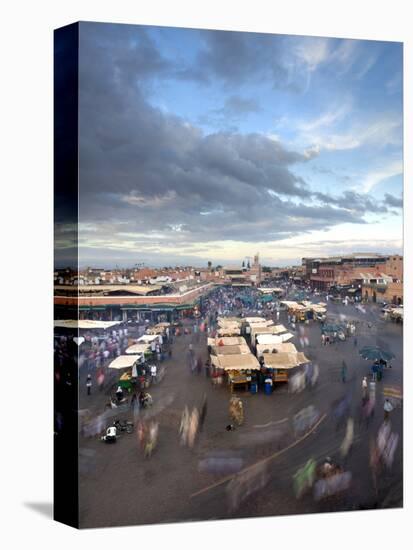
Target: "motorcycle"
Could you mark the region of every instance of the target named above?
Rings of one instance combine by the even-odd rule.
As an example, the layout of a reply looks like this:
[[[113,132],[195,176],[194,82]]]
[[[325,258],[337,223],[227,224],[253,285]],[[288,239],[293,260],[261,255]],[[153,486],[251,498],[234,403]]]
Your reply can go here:
[[[129,434],[133,433],[133,422],[129,421],[127,421],[115,420],[113,424],[114,427],[120,432],[127,431],[125,432]]]

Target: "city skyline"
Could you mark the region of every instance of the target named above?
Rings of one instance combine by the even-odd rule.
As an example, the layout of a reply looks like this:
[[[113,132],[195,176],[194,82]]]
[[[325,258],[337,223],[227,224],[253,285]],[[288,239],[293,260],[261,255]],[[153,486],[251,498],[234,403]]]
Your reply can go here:
[[[130,266],[139,261],[152,266],[230,263],[261,250],[262,265],[299,265],[302,257],[348,253],[355,250],[384,253],[402,253],[402,47],[400,43],[139,26],[80,23],[79,92],[79,265]]]

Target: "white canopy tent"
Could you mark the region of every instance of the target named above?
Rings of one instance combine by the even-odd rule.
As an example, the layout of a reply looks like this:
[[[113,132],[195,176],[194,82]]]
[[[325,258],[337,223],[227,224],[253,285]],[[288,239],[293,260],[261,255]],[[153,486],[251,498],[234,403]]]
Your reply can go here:
[[[144,334],[136,341],[139,343],[150,343],[159,339],[159,335],[151,334]]]
[[[285,342],[290,339],[293,338],[294,335],[288,332],[281,334],[258,334],[257,337],[257,343],[260,344],[279,344]]]
[[[87,330],[101,329],[105,330],[117,325],[121,324],[121,321],[109,321],[87,320],[55,320],[53,325],[57,328],[65,328]]]
[[[142,359],[142,355],[133,355],[129,354],[131,355],[121,355],[119,356],[110,363],[109,368],[116,369],[133,368],[134,364],[138,362]]]

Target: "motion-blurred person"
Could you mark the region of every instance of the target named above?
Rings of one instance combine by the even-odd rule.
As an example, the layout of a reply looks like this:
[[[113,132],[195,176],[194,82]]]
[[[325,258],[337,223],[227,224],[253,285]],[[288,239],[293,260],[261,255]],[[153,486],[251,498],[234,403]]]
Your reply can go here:
[[[120,402],[123,398],[123,390],[121,386],[118,386],[116,392],[116,397],[118,402]]]
[[[362,398],[363,404],[368,398],[368,386],[367,377],[363,377],[362,384]]]
[[[394,407],[393,406],[388,398],[386,398],[384,404],[383,408],[384,410],[384,419],[385,421],[389,421],[389,417],[391,412],[392,412]]]
[[[345,361],[343,360],[341,368],[341,379],[343,383],[345,383],[347,379],[347,365]]]
[[[157,380],[157,366],[152,364],[150,368],[151,376],[152,383],[156,384]]]
[[[351,417],[347,421],[346,431],[345,436],[340,447],[340,453],[343,459],[347,456],[350,451],[352,447],[354,436],[354,421]]]
[[[316,470],[316,463],[313,459],[309,459],[305,465],[296,472],[293,476],[293,485],[296,498],[300,499],[308,489],[311,489],[313,485],[315,480]]]
[[[201,409],[199,419],[199,430],[202,431],[205,420],[207,413],[207,399],[206,394],[204,394],[203,401],[201,407]]]
[[[91,374],[88,374],[87,377],[86,385],[87,391],[87,395],[91,395],[92,381]]]

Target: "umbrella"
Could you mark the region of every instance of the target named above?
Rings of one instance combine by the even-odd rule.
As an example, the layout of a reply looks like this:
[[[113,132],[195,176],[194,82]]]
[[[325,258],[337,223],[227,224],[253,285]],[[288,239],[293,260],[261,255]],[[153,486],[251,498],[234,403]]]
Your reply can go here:
[[[364,346],[359,352],[360,356],[364,359],[373,361],[378,360],[390,361],[391,359],[395,357],[393,353],[385,351],[380,348],[376,346]]]

